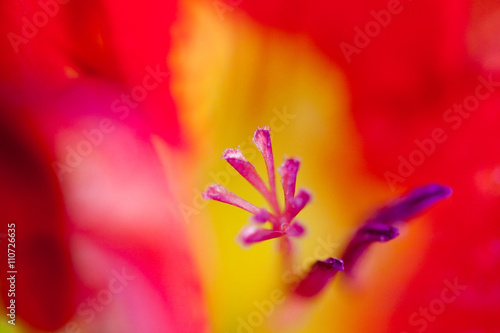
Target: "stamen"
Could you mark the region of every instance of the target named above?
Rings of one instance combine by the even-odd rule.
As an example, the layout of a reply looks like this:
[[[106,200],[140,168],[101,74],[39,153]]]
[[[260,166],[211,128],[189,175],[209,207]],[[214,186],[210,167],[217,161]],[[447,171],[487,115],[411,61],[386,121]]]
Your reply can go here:
[[[452,189],[446,186],[435,184],[431,184],[419,187],[377,211],[367,222],[380,223],[389,225],[398,222],[405,221],[417,215],[435,203],[445,198],[449,197],[452,193]]]
[[[399,222],[408,221],[432,205],[445,198],[449,197],[453,193],[450,187],[437,184],[429,184],[431,185],[422,186],[413,190],[407,194],[375,212],[356,233],[346,248],[343,256],[346,266],[346,273],[351,274],[360,258],[370,245],[375,242],[386,242],[398,236],[399,232],[393,225]]]
[[[347,274],[351,274],[357,262],[370,245],[375,242],[386,242],[395,238],[399,235],[399,230],[394,227],[382,224],[367,224],[360,229],[359,229],[348,245],[342,256],[345,264]]]

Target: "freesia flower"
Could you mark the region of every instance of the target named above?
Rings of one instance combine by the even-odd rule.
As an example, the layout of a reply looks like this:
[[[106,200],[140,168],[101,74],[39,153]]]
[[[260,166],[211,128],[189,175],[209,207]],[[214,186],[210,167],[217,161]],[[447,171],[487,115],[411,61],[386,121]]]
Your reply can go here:
[[[406,1],[303,1],[193,0],[126,3],[114,0],[67,1],[63,0],[4,1],[1,5],[0,101],[2,210],[5,222],[15,221],[19,273],[16,288],[16,326],[0,321],[1,332],[250,332],[282,332],[271,324],[280,314],[294,332],[408,332],[497,332],[500,303],[500,245],[498,199],[500,193],[498,131],[500,99],[498,3],[484,0]],[[260,154],[269,161],[266,136],[259,137],[257,150],[248,135],[259,125],[269,123],[276,157],[292,152],[301,158],[300,177],[294,177],[299,162],[292,158],[273,181],[269,176],[270,164],[261,164]],[[231,166],[223,167],[212,157],[236,141],[247,162],[269,174],[250,179],[261,191],[245,182]],[[219,184],[212,193],[252,211],[250,220],[240,236],[254,246],[243,252],[233,240],[249,212],[206,202],[201,193],[213,181]],[[300,192],[294,187],[310,189],[314,200],[295,217],[285,215]],[[426,204],[447,195],[447,189],[428,182],[450,185],[455,195],[421,215]],[[10,301],[3,267],[2,295],[3,307]],[[286,199],[271,194],[281,177]],[[228,151],[232,161],[247,170],[237,151]],[[0,232],[1,248],[8,242],[4,228]],[[246,204],[222,187],[244,197]]]

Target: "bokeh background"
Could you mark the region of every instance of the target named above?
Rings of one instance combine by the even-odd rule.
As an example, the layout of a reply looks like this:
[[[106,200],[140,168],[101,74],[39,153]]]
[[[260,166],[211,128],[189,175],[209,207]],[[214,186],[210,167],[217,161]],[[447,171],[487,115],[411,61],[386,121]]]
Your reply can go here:
[[[9,0],[1,2],[0,158],[2,278],[2,309],[7,307],[7,224],[16,223],[16,326],[3,313],[0,332],[346,332],[428,332],[499,333],[500,304],[500,145],[500,2],[493,0],[384,0],[328,1],[194,0],[137,2],[108,0]],[[298,185],[313,192],[313,201],[300,215],[308,235],[294,242],[297,252],[293,271],[284,271],[274,240],[243,249],[234,240],[248,219],[248,214],[233,207],[202,200],[201,193],[209,183],[219,182],[259,206],[265,204],[257,192],[219,158],[224,149],[238,146],[263,175],[266,167],[250,139],[256,127],[270,125],[277,166],[285,156],[301,157]],[[289,281],[303,274],[314,260],[339,255],[358,226],[379,206],[416,186],[435,182],[453,187],[455,193],[406,226],[396,240],[371,247],[352,281],[340,274],[319,297],[307,302],[290,304]]]

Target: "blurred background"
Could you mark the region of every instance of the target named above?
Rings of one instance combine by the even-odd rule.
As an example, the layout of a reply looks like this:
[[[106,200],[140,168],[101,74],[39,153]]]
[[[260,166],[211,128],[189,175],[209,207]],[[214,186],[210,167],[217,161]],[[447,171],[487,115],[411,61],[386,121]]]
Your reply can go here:
[[[500,293],[500,145],[500,2],[493,0],[372,0],[307,2],[302,0],[153,0],[143,3],[109,0],[9,0],[1,2],[0,153],[0,226],[2,309],[1,332],[219,332],[223,333],[280,332],[426,332],[499,333]],[[292,270],[284,270],[275,240],[244,249],[234,239],[250,215],[231,206],[203,200],[201,194],[208,184],[219,182],[255,205],[264,206],[264,199],[220,158],[223,149],[239,147],[263,176],[266,166],[251,139],[257,127],[270,126],[276,166],[288,155],[302,159],[296,186],[310,189],[314,199],[298,217],[308,229],[305,237],[293,241],[297,254]],[[289,282],[303,275],[315,260],[339,256],[358,226],[377,208],[416,186],[435,182],[452,187],[455,193],[403,228],[397,240],[373,246],[363,259],[353,281],[340,274],[318,298],[290,305]],[[15,284],[10,279],[7,244],[15,242]]]

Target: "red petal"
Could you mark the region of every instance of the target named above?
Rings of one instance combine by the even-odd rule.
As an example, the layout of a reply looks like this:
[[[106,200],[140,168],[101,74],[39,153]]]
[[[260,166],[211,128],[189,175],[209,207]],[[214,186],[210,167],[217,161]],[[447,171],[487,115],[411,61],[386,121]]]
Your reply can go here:
[[[66,232],[67,222],[59,185],[50,167],[53,159],[40,142],[44,142],[34,132],[23,127],[17,127],[14,122],[3,119],[0,123],[0,158],[1,162],[0,173],[2,215],[5,222],[0,233],[8,233],[7,225],[15,222],[15,245],[16,261],[15,268],[17,272],[15,286],[15,298],[16,314],[30,325],[41,330],[57,330],[71,317],[76,306],[75,291],[76,278],[69,254],[69,246]],[[8,295],[9,285],[2,282],[2,294],[5,304],[11,304]],[[6,281],[7,269],[7,260],[2,260],[2,281]],[[2,252],[7,253],[7,238],[2,238]],[[24,121],[28,121],[26,114]]]

